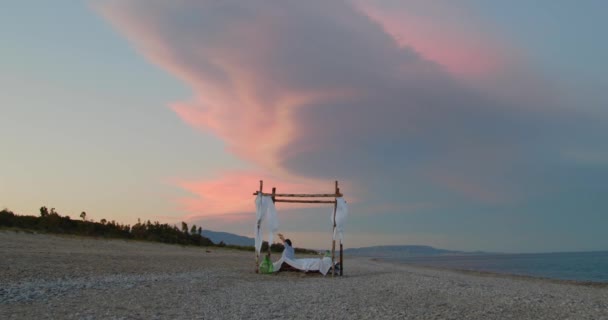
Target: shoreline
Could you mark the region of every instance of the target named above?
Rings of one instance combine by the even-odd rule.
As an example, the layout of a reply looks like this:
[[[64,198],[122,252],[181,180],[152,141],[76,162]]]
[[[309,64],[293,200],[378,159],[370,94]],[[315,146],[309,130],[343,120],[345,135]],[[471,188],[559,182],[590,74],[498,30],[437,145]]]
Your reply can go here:
[[[414,268],[453,272],[483,277],[494,277],[512,279],[535,280],[543,281],[551,283],[576,285],[603,288],[608,288],[608,282],[566,279],[562,279],[530,275],[480,270],[454,268],[410,263],[393,259],[367,256],[350,256],[349,259],[358,258],[368,259],[375,262],[399,265],[403,265]],[[120,241],[147,244],[153,244],[186,247],[194,247],[208,251],[220,249],[224,250],[240,252],[250,252],[249,250],[237,249],[236,248],[224,247],[193,246],[180,244],[173,244],[143,240],[92,236],[87,236],[68,234],[48,233],[34,230],[15,228],[0,228],[0,232],[12,232],[18,234],[20,233],[32,235],[42,235],[72,239],[89,239],[103,241]],[[297,256],[306,257],[317,257],[313,255],[300,254]],[[605,252],[603,251],[589,251],[592,252]],[[554,252],[557,253],[569,253],[567,252]],[[546,254],[555,254],[553,252]],[[275,255],[280,253],[274,253]]]
[[[369,257],[370,260],[384,263],[400,265],[405,265],[409,267],[416,268],[452,272],[483,277],[493,277],[509,279],[531,280],[532,281],[536,280],[551,283],[593,287],[602,288],[608,288],[608,282],[587,281],[562,279],[520,274],[506,273],[487,271],[444,267],[416,264],[412,264],[405,262],[394,261],[390,259]]]
[[[107,239],[0,231],[0,319],[94,319],[101,318],[124,319],[409,319],[595,319],[608,319],[608,291],[605,286],[593,286],[543,280],[535,278],[461,272],[408,265],[359,257],[345,257],[344,277],[336,277],[289,272],[268,275],[254,274],[254,258],[251,252],[228,249],[175,245],[118,239]]]

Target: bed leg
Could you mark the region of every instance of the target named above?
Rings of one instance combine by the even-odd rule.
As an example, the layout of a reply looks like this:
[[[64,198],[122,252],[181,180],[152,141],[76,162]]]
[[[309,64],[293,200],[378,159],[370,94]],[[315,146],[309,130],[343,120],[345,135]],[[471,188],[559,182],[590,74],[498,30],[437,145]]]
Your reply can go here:
[[[332,278],[334,277],[336,272],[335,271],[335,240],[332,240]]]
[[[344,269],[343,262],[343,245],[341,241],[340,242],[340,263],[340,276],[343,276],[343,267]]]

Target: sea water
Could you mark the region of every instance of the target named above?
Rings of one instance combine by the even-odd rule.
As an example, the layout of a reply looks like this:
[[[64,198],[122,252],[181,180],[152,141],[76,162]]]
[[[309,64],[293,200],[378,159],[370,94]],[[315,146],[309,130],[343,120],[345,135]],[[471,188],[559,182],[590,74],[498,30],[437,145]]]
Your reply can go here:
[[[530,276],[566,280],[601,282],[608,283],[608,251],[597,251],[595,252],[553,253],[527,254],[492,254],[413,257],[394,259],[397,261],[408,264],[466,270],[480,271]]]

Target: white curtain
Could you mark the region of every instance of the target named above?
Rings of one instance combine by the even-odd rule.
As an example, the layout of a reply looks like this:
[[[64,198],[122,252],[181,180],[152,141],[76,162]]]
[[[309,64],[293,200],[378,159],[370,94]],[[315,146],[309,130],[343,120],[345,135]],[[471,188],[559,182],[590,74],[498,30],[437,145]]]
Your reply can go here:
[[[262,235],[262,224],[265,219],[268,230],[268,241],[269,245],[273,243],[274,234],[278,229],[279,225],[275,206],[270,196],[263,196],[260,194],[258,194],[255,200],[256,208],[256,213],[255,236],[255,247],[256,253],[260,253],[263,240]]]
[[[275,205],[270,196],[266,196],[265,199],[267,202],[267,210],[266,217],[268,232],[268,242],[270,246],[273,242],[274,238],[274,234],[278,231],[279,225],[277,214],[276,210]]]
[[[336,227],[333,234],[333,240],[340,239],[341,242],[343,239],[344,226],[348,215],[348,207],[346,201],[341,197],[336,198],[337,205],[336,209],[335,220]],[[334,213],[332,209],[330,219],[333,228],[334,222]]]
[[[262,243],[262,231],[261,233],[262,222],[266,214],[267,208],[263,205],[265,204],[264,197],[260,194],[258,194],[255,200],[256,210],[256,216],[255,233],[254,231],[255,237],[255,247],[256,253],[260,254]]]

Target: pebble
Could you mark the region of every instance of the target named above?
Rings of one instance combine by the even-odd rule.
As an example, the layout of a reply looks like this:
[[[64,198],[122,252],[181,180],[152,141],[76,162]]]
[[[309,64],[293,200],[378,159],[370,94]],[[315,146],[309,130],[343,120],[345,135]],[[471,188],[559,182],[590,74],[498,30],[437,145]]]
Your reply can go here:
[[[372,261],[364,258],[345,258],[345,277],[335,277],[288,272],[271,275],[262,275],[251,272],[253,256],[250,252],[214,249],[212,255],[203,248],[175,246],[153,243],[23,234],[0,231],[0,256],[8,258],[0,261],[0,319],[7,319],[255,319],[608,319],[608,286],[589,286],[504,276],[485,276]]]

